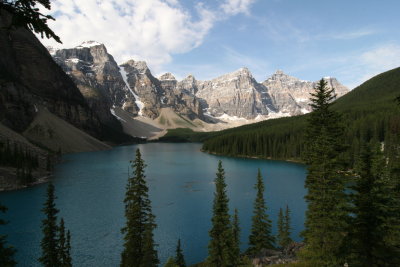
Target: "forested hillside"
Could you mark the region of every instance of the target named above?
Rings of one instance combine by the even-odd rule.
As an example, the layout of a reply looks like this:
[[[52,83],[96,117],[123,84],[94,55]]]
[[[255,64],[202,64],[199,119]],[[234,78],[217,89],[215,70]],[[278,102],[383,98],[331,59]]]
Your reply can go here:
[[[346,159],[350,167],[354,165],[354,160],[359,152],[361,143],[368,141],[391,142],[393,136],[400,132],[400,111],[396,99],[400,91],[400,67],[375,76],[336,101],[332,107],[342,115],[342,124],[345,129],[347,152]],[[205,141],[203,147],[204,151],[234,156],[245,156],[267,158],[300,160],[304,146],[304,132],[309,114],[301,116],[271,120],[223,131],[218,135]]]

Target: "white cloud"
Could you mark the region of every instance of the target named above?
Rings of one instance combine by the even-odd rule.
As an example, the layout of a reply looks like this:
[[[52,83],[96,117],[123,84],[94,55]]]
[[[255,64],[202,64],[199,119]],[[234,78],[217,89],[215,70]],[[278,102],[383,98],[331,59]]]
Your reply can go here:
[[[378,46],[370,49],[369,50],[357,51],[352,54],[342,58],[340,65],[340,67],[333,71],[337,73],[337,77],[345,83],[349,88],[353,88],[373,77],[381,73],[400,66],[400,45],[394,44],[382,44]]]
[[[384,45],[363,53],[361,54],[360,58],[360,62],[363,66],[367,66],[365,72],[361,79],[364,81],[380,73],[400,66],[400,45],[394,44],[387,44],[389,45]]]
[[[231,15],[235,15],[241,13],[243,13],[249,15],[249,10],[251,6],[255,1],[256,0],[225,0],[224,3],[221,4],[221,8],[226,14]]]
[[[318,35],[313,39],[322,40],[351,40],[360,38],[376,34],[377,32],[376,30],[370,29],[358,29],[356,30],[344,32],[328,33],[320,34],[322,35]]]
[[[131,59],[139,60],[146,60],[152,68],[156,70],[162,65],[171,61],[173,54],[187,52],[200,45],[209,31],[213,26],[216,20],[214,13],[208,10],[200,3],[195,6],[197,20],[175,0],[148,0],[144,1],[138,0],[112,0],[108,1],[92,0],[79,1],[75,0],[53,1],[51,13],[57,20],[49,23],[51,28],[60,36],[63,43],[61,47],[73,47],[87,40],[95,40],[105,44],[110,53],[115,57],[118,63]],[[46,45],[60,47],[52,40],[43,39],[42,42]]]

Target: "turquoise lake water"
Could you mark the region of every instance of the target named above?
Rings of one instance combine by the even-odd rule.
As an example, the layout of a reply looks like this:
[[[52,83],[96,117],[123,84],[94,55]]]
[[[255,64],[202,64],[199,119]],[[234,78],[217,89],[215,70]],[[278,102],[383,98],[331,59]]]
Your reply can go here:
[[[136,149],[140,148],[144,160],[147,166],[145,171],[149,188],[152,205],[158,227],[155,232],[155,240],[158,244],[158,254],[162,264],[170,256],[174,256],[177,239],[181,237],[186,263],[191,264],[204,260],[207,254],[214,187],[213,182],[217,168],[218,160],[222,161],[225,170],[230,209],[238,208],[240,218],[242,249],[246,249],[251,225],[252,207],[255,196],[254,185],[256,181],[257,169],[260,168],[265,182],[265,196],[270,218],[273,222],[273,232],[276,233],[276,222],[279,208],[288,205],[291,210],[293,238],[299,242],[299,234],[303,229],[306,204],[303,198],[306,192],[304,185],[306,170],[304,165],[280,161],[233,158],[210,155],[200,152],[201,144],[177,144],[152,143],[146,144],[118,147],[108,151],[71,154],[63,156],[63,162],[56,166],[54,181],[57,196],[56,205],[60,211],[59,216],[64,218],[66,227],[72,232],[72,254],[74,266],[119,266],[122,243],[122,235],[120,231],[125,222],[123,201],[128,174],[129,160],[134,159]],[[2,217],[9,221],[8,225],[0,227],[0,234],[8,234],[8,243],[16,247],[18,251],[16,257],[19,266],[39,266],[37,259],[40,255],[42,208],[45,199],[46,183],[34,187],[16,191],[0,193],[0,202],[10,209]]]

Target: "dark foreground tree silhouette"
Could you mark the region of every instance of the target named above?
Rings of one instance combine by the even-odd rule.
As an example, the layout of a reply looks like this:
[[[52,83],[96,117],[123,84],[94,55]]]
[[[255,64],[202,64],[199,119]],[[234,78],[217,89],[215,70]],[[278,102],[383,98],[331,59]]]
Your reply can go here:
[[[152,214],[151,203],[148,194],[149,189],[148,189],[145,178],[144,169],[146,165],[142,159],[139,148],[136,151],[136,157],[134,161],[131,161],[133,170],[133,176],[129,178],[126,189],[126,193],[124,201],[125,205],[126,226],[121,230],[124,235],[124,249],[121,255],[121,267],[156,267],[159,262],[155,247],[156,245],[153,239],[153,231],[156,227],[154,214]]]
[[[183,253],[181,246],[181,241],[179,238],[178,241],[176,249],[176,254],[175,258],[176,264],[180,267],[186,267],[186,265]]]
[[[59,231],[58,244],[59,242],[58,248],[59,258],[61,267],[71,267],[72,265],[72,261],[70,253],[71,246],[70,245],[70,233],[69,229],[66,233],[63,217],[60,222]]]
[[[305,184],[308,192],[305,198],[309,208],[306,212],[305,230],[302,234],[305,239],[306,244],[300,255],[303,260],[310,266],[339,266],[344,264],[343,246],[347,225],[347,200],[344,192],[343,163],[341,159],[341,154],[344,150],[343,143],[343,128],[340,124],[340,115],[331,110],[331,103],[335,97],[334,90],[327,87],[327,82],[321,79],[312,95],[311,102],[311,106],[313,110],[309,118],[308,125],[306,129],[306,151],[304,158],[308,166],[308,173]]]
[[[238,266],[240,263],[241,258],[240,257],[240,231],[239,216],[238,211],[235,207],[233,218],[232,227],[232,262],[233,266]]]
[[[212,227],[209,233],[210,239],[208,249],[209,254],[207,260],[208,267],[223,267],[232,266],[232,231],[230,219],[228,203],[229,201],[226,191],[225,174],[221,161],[219,161],[215,181],[215,190],[213,204]]]
[[[13,19],[12,23],[10,27],[23,27],[41,35],[41,37],[52,38],[58,42],[61,43],[60,39],[48,26],[46,21],[55,19],[51,16],[42,14],[39,10],[38,6],[40,5],[49,10],[51,9],[51,5],[50,0],[0,0],[0,10],[3,9],[7,11],[13,15]]]
[[[72,267],[72,261],[70,253],[71,249],[70,240],[71,238],[70,231],[65,228],[64,221],[62,218],[59,225],[57,225],[57,215],[59,211],[56,207],[55,202],[56,197],[55,194],[55,189],[53,184],[49,183],[46,194],[47,198],[42,211],[45,215],[45,217],[42,221],[42,227],[43,237],[41,243],[42,255],[38,260],[46,267],[60,266],[61,267]]]
[[[45,215],[45,219],[42,220],[42,227],[43,237],[41,242],[42,254],[39,260],[43,266],[48,267],[60,266],[61,264],[59,257],[59,249],[58,238],[57,234],[59,229],[57,225],[57,215],[59,211],[56,207],[55,202],[56,197],[54,192],[55,190],[53,183],[49,183],[47,189],[47,198],[42,211]]]
[[[253,210],[251,233],[249,237],[249,245],[248,252],[253,255],[259,253],[263,249],[270,249],[274,248],[274,238],[271,233],[271,221],[267,213],[267,208],[264,197],[264,185],[260,169],[258,169],[257,180],[255,187],[257,191],[256,199],[255,200]]]
[[[396,197],[396,190],[390,180],[387,165],[387,159],[380,150],[380,143],[373,152],[368,145],[364,145],[357,166],[357,176],[351,194],[353,204],[351,222],[349,230],[349,245],[350,255],[349,260],[350,266],[363,266],[367,267],[384,266],[399,266],[400,262],[399,239],[399,207],[398,197]],[[389,240],[397,240],[394,244]]]
[[[12,247],[7,245],[6,239],[6,235],[0,235],[0,266],[9,267],[17,265],[14,259],[15,249]],[[0,204],[0,212],[5,213],[8,209]],[[6,221],[0,219],[0,225],[2,225],[6,224]]]

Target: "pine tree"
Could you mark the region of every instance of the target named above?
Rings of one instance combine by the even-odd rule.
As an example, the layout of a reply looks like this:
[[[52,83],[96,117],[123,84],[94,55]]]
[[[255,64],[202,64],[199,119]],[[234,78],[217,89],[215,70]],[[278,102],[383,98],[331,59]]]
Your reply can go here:
[[[59,229],[57,225],[57,214],[59,211],[56,207],[54,202],[56,198],[54,193],[55,189],[53,184],[49,183],[47,190],[47,199],[42,210],[46,217],[42,221],[42,227],[43,237],[41,242],[42,254],[39,260],[43,266],[48,267],[60,266],[59,254],[58,245],[58,241],[57,234]]]
[[[214,194],[213,206],[212,227],[210,231],[209,230],[210,239],[208,247],[209,254],[207,260],[208,265],[211,267],[222,267],[231,266],[232,236],[228,203],[229,202],[226,191],[225,174],[221,161],[219,161],[215,182],[216,190]]]
[[[384,266],[395,266],[400,264],[399,253],[399,248],[389,242],[396,234],[396,227],[398,228],[399,222],[396,213],[398,214],[398,203],[394,194],[395,190],[388,178],[388,172],[386,159],[378,149],[373,153],[368,145],[364,145],[359,160],[357,168],[358,176],[352,189],[352,199],[353,207],[352,212],[354,215],[351,219],[351,226],[349,230],[350,248],[351,252],[350,261],[350,266],[363,266],[367,267]],[[399,237],[397,232],[397,239]]]
[[[186,265],[183,253],[181,246],[181,241],[179,238],[178,241],[176,249],[176,253],[175,260],[176,264],[180,267],[186,267]]]
[[[340,116],[335,112],[331,110],[331,102],[335,98],[334,89],[327,88],[327,83],[321,79],[312,95],[311,104],[313,111],[310,115],[306,132],[306,152],[304,156],[305,160],[308,165],[308,174],[306,180],[305,187],[309,190],[305,198],[308,205],[308,209],[306,213],[305,229],[302,234],[305,239],[306,244],[300,255],[305,262],[311,266],[338,266],[344,264],[343,247],[347,216],[347,207],[346,196],[344,192],[344,180],[341,174],[343,169],[343,163],[341,159],[341,154],[344,150],[342,138],[343,138],[343,127],[339,124],[340,120]]]
[[[6,240],[6,236],[4,235],[0,235],[0,266],[9,267],[16,266],[16,262],[14,259],[14,255],[16,251],[12,246],[8,246]],[[7,208],[1,205],[0,206],[0,212],[5,213],[7,210]],[[0,219],[0,225],[2,225],[6,224],[6,221]]]
[[[260,169],[258,169],[257,179],[257,183],[255,184],[255,188],[257,191],[257,195],[254,203],[253,212],[251,233],[249,237],[249,247],[248,252],[253,255],[257,254],[263,249],[270,249],[274,248],[274,238],[271,233],[271,221],[267,213],[267,207],[264,198],[264,185]]]
[[[70,231],[66,232],[63,217],[60,222],[60,224],[58,234],[59,234],[58,241],[58,245],[59,255],[58,255],[60,263],[60,266],[64,267],[68,267],[72,266],[72,262],[70,254]]]
[[[122,232],[124,235],[124,249],[121,255],[121,267],[151,267],[155,266],[159,263],[153,237],[153,231],[156,227],[155,218],[151,210],[151,203],[148,194],[148,188],[146,184],[144,171],[145,165],[144,161],[142,160],[140,150],[137,148],[135,161],[131,161],[133,170],[133,177],[128,178],[128,183],[126,189],[126,193],[124,201],[125,207],[126,226],[122,228]]]
[[[280,208],[278,216],[277,226],[278,230],[277,239],[277,245],[282,248],[286,247],[285,246],[284,241],[284,235],[285,235],[284,231],[285,225],[283,212],[282,208]]]
[[[293,241],[291,238],[291,228],[290,223],[291,225],[290,214],[290,210],[288,205],[286,205],[286,207],[284,219],[284,234],[283,243],[285,247],[289,245],[289,244],[293,242]]]
[[[141,264],[140,266],[143,267],[147,267],[158,266],[159,261],[156,249],[155,250],[156,243],[155,245],[153,231],[156,227],[156,225],[154,221],[155,217],[154,215],[150,214],[148,214],[148,221],[145,226],[145,228],[143,240],[143,252]]]
[[[71,235],[69,230],[67,231],[66,240],[66,245],[65,249],[66,255],[64,263],[64,267],[72,267],[71,249]]]
[[[233,238],[232,247],[232,262],[233,266],[238,266],[240,262],[240,228],[239,221],[238,210],[236,209],[235,208],[234,213],[232,225],[232,234]]]
[[[61,218],[59,227],[58,236],[58,251],[59,255],[58,256],[60,260],[61,266],[62,266],[65,261],[66,257],[66,251],[65,253],[66,245],[66,237],[64,220],[65,219]]]

